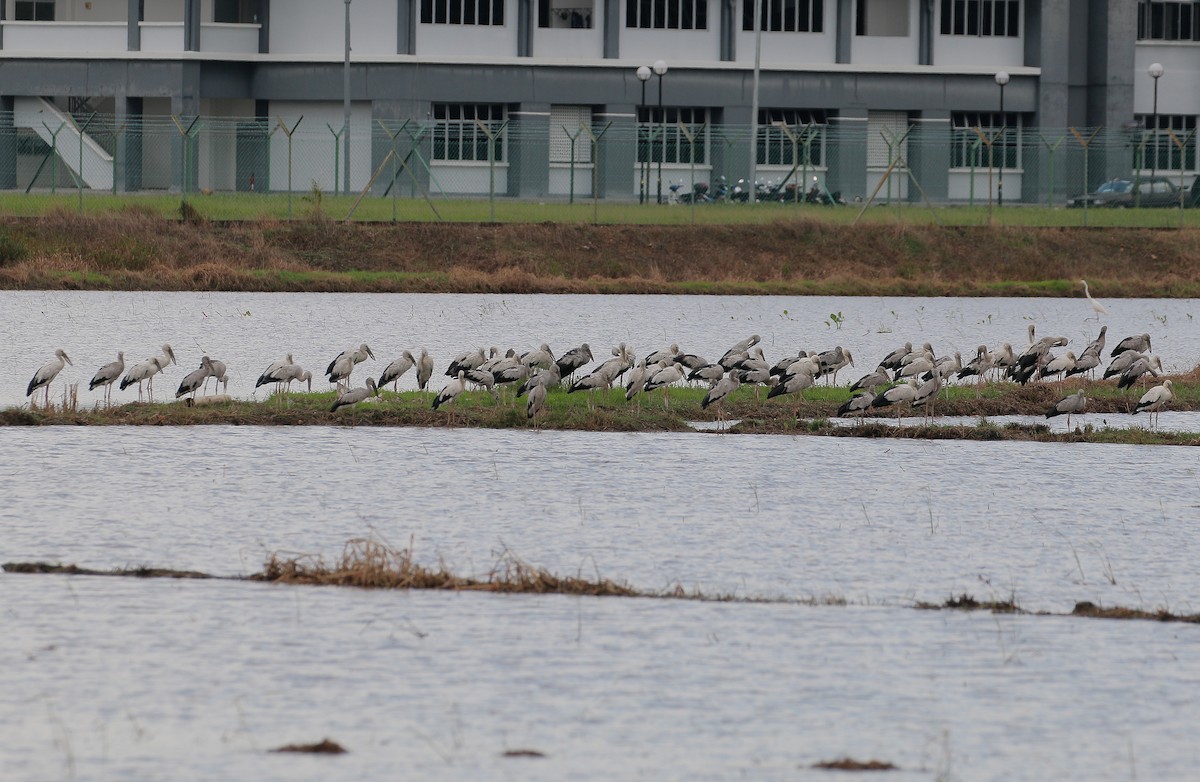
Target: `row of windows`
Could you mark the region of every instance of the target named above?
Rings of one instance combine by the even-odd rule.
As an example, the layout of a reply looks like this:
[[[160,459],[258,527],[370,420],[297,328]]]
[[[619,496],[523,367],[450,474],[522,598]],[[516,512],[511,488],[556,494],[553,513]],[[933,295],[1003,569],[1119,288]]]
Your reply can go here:
[[[761,0],[760,17],[760,29],[766,32],[823,32],[823,12],[824,0]],[[754,31],[754,0],[743,0],[743,13],[742,30],[747,31]]]
[[[706,164],[711,137],[706,108],[639,107],[637,157],[638,163]],[[763,108],[759,110],[756,158],[759,165],[821,166],[825,164],[829,113],[823,110]],[[505,160],[502,127],[506,114],[504,104],[434,104],[433,159],[440,161],[488,161],[489,133],[495,162]],[[1021,168],[1023,122],[1020,113],[978,112],[953,112],[951,119],[951,166],[955,168],[988,167]],[[1134,166],[1164,170],[1196,170],[1196,115],[1137,115],[1136,119],[1146,130],[1145,142],[1136,146]],[[592,120],[587,106],[556,106],[551,129],[551,162],[568,163],[572,156],[570,137],[576,135],[574,161],[590,163],[590,138],[578,130]],[[902,137],[909,122],[898,112],[893,136]]]
[[[1020,168],[1020,158],[1022,122],[1020,114],[1005,112],[953,112],[951,119],[951,166],[960,168],[993,166],[1007,168]]]
[[[504,25],[504,0],[421,0],[420,21],[426,24],[500,25]]]
[[[1021,0],[941,0],[941,35],[996,36],[1018,37]],[[708,30],[708,0],[626,0],[626,27],[637,29]],[[767,32],[824,32],[824,0],[761,0],[760,29]],[[432,24],[500,25],[504,23],[503,0],[421,0],[421,23]],[[881,0],[859,0],[856,4],[856,35],[908,36],[908,5]],[[538,27],[593,29],[593,1],[577,0],[570,6],[556,5],[550,0],[538,0]],[[742,0],[742,30],[755,30],[753,0]]]
[[[1197,118],[1193,115],[1160,115],[1135,115],[1135,119],[1145,130],[1144,144],[1135,151],[1134,167],[1140,164],[1142,168],[1152,168],[1160,170],[1179,170],[1181,166],[1185,170],[1196,170],[1196,147],[1194,134],[1197,128]]]
[[[1020,9],[1020,0],[941,0],[940,17],[940,32],[944,35],[997,36],[1018,37],[1020,33],[1019,23]]]
[[[647,29],[667,29],[700,30],[708,29],[708,0],[626,0],[626,26],[630,28]]]
[[[1138,29],[1137,36],[1139,40],[1200,41],[1200,2],[1172,0],[1141,0],[1138,4]]]

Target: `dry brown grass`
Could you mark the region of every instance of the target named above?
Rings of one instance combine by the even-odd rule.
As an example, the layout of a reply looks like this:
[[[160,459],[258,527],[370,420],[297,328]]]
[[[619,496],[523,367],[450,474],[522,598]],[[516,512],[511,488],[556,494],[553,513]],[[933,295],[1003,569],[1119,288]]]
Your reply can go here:
[[[170,220],[135,208],[98,217],[58,211],[41,218],[0,221],[7,249],[0,261],[0,287],[184,289],[520,292],[596,292],[816,293],[836,295],[1083,295],[1076,282],[1086,275],[1096,296],[1187,296],[1200,294],[1200,232],[1128,229],[835,225],[805,219],[762,225],[654,226],[555,224],[348,224],[322,219],[225,223]],[[322,273],[303,279],[252,272]]]
[[[978,600],[969,594],[963,593],[957,596],[951,595],[945,602],[938,604],[923,602],[917,602],[914,607],[923,610],[939,610],[990,611],[994,613],[1024,613],[1012,597],[1006,600]]]
[[[876,760],[861,761],[846,757],[842,759],[821,761],[813,764],[813,768],[829,770],[860,771],[877,771],[898,770],[897,766],[889,762]]]
[[[1152,620],[1164,622],[1179,622],[1200,624],[1200,614],[1175,614],[1164,608],[1160,608],[1152,611],[1116,606],[1112,607],[1102,607],[1088,601],[1080,601],[1074,607],[1070,615],[1096,618],[1115,619],[1131,619]]]
[[[256,580],[293,584],[348,586],[373,589],[430,589],[464,591],[602,596],[640,596],[644,594],[626,585],[600,578],[590,581],[581,577],[563,577],[530,565],[506,550],[485,579],[466,578],[454,575],[441,563],[436,567],[428,567],[415,562],[412,544],[407,548],[397,549],[373,538],[358,538],[347,543],[340,558],[331,564],[321,558],[304,555],[289,558],[275,553],[269,557],[261,574],[252,578]]]
[[[318,754],[344,754],[348,752],[344,747],[329,738],[326,738],[321,741],[314,743],[292,744],[286,745],[270,750],[273,753],[295,753]]]

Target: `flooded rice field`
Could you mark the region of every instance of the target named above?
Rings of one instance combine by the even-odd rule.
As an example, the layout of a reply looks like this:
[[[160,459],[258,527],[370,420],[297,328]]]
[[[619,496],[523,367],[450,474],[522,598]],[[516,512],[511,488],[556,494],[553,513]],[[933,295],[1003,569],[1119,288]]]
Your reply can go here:
[[[0,712],[1,756],[8,778],[212,778],[370,778],[395,772],[442,779],[826,779],[811,764],[845,756],[895,763],[894,779],[1187,779],[1200,758],[1190,734],[1199,717],[1200,628],[1195,625],[913,610],[914,601],[940,602],[955,593],[1016,602],[1030,611],[1069,612],[1076,601],[1195,612],[1200,572],[1194,565],[1200,458],[1192,449],[1022,443],[928,442],[753,436],[348,428],[49,428],[1,430],[0,473],[13,477],[3,511],[3,561],[57,560],[100,568],[150,564],[229,575],[254,573],[274,550],[336,556],[347,539],[367,534],[415,548],[419,560],[485,576],[504,550],[558,573],[598,574],[649,590],[675,587],[748,597],[815,598],[819,605],[368,591],[238,583],[0,575],[6,629],[0,644],[7,698]],[[351,751],[337,758],[270,755],[269,748],[330,736]],[[527,748],[546,757],[504,757]]]
[[[1071,340],[1066,349],[1081,351],[1100,329],[1085,299],[886,298],[669,296],[601,296],[410,294],[295,294],[96,292],[4,292],[0,292],[0,342],[14,374],[0,385],[0,407],[24,404],[26,386],[33,373],[61,347],[76,364],[64,369],[57,383],[81,382],[80,403],[88,406],[103,397],[86,386],[97,369],[125,351],[128,364],[156,355],[162,343],[172,344],[180,366],[168,367],[155,392],[171,392],[205,354],[228,365],[229,394],[251,398],[257,375],[287,352],[315,375],[315,388],[326,389],[321,373],[339,351],[366,342],[378,358],[362,367],[375,376],[404,350],[428,349],[435,361],[434,387],[441,388],[441,374],[454,356],[475,347],[528,350],[547,342],[556,355],[587,341],[600,362],[614,345],[627,342],[639,356],[673,344],[714,361],[733,343],[756,332],[768,361],[804,350],[826,350],[842,344],[856,358],[851,380],[870,371],[881,358],[905,342],[930,343],[938,356],[961,352],[965,363],[982,343],[994,349],[1009,341],[1018,352],[1027,344],[1027,326],[1035,324],[1038,336],[1061,335]],[[1125,335],[1148,333],[1167,373],[1186,371],[1200,364],[1200,300],[1141,299],[1108,301],[1108,345],[1114,345]],[[136,401],[136,386],[114,392],[113,401]],[[416,387],[411,372],[401,380],[400,389]]]
[[[557,573],[611,578],[639,588],[812,602],[722,602],[317,588],[232,582],[0,574],[0,737],[4,780],[269,779],[821,780],[860,777],[811,767],[841,757],[892,762],[900,769],[871,777],[900,780],[1193,779],[1200,764],[1200,625],[1066,617],[1076,602],[1199,612],[1200,455],[1195,449],[1110,445],[451,429],[202,427],[0,427],[0,562],[59,561],[100,569],[147,565],[233,576],[257,573],[272,552],[336,557],[349,539],[372,535],[462,575],[486,576],[505,552]],[[622,340],[642,353],[671,344],[713,357],[748,333],[761,333],[767,357],[845,344],[864,373],[899,343],[931,341],[939,353],[1024,340],[1027,323],[1084,345],[1097,331],[1086,300],[172,294],[0,293],[6,364],[20,370],[0,388],[0,406],[23,404],[27,376],[60,346],[76,360],[63,379],[85,381],[120,349],[140,359],[170,341],[182,364],[167,371],[171,389],[204,352],[229,364],[231,394],[251,397],[256,374],[287,350],[318,372],[343,346],[368,341],[383,364],[401,350],[428,347],[442,369],[451,355],[475,345],[562,350],[588,340],[599,357]],[[1148,331],[1169,372],[1200,363],[1196,301],[1108,301],[1109,340]],[[913,604],[966,594],[1055,615],[915,610]],[[271,748],[330,737],[350,751],[341,757],[271,754]]]

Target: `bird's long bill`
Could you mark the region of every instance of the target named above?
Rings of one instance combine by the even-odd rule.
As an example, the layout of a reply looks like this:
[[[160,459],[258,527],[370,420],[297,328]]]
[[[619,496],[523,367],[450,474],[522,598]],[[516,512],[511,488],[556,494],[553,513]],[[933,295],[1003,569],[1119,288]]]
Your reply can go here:
[[[375,360],[375,357],[372,351],[368,346],[366,350],[368,357],[369,355],[372,360]]]
[[[171,362],[177,364],[176,358],[172,348],[169,346],[167,346],[165,351],[166,355],[170,358]]]
[[[63,358],[66,362],[69,365],[73,366],[73,363],[69,356],[64,351],[63,354]]]

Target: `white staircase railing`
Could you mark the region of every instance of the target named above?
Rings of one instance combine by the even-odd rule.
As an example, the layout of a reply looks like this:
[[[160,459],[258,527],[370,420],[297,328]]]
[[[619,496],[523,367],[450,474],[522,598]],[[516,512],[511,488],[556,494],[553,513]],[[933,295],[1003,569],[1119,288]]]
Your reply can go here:
[[[14,101],[14,126],[32,129],[49,145],[54,145],[54,135],[57,131],[57,151],[62,162],[91,189],[100,190],[111,189],[113,182],[113,156],[107,152],[87,133],[81,133],[72,118],[53,104],[41,97],[17,97]]]

